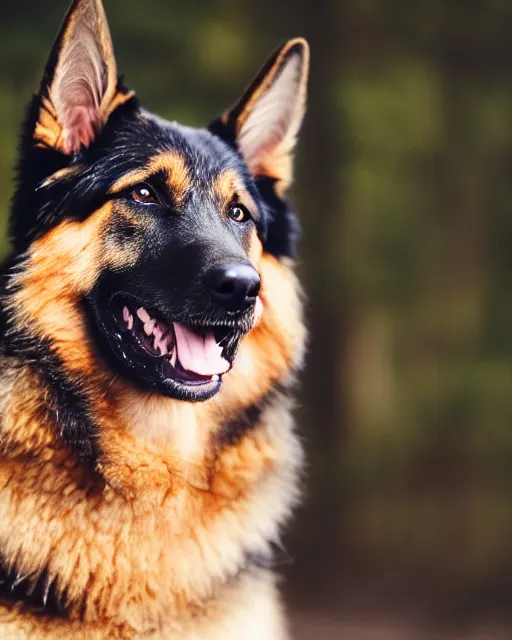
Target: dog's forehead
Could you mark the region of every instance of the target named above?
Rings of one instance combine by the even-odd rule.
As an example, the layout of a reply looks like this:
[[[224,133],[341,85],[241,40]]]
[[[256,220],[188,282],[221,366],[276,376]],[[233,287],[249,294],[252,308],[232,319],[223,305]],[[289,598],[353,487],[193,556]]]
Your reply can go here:
[[[249,178],[248,172],[239,155],[227,144],[204,128],[196,128],[183,125],[175,121],[168,121],[143,109],[138,120],[141,130],[141,140],[146,139],[146,153],[152,160],[159,155],[163,156],[173,154],[180,157],[186,165],[192,177],[204,180],[212,179],[227,171],[239,173],[241,178],[245,180]]]
[[[148,181],[157,176],[166,182],[178,205],[205,196],[212,197],[226,205],[235,198],[246,202],[256,218],[260,218],[257,189],[244,162],[235,150],[220,138],[206,129],[189,127],[176,122],[171,122],[145,111],[140,111],[136,119],[116,131],[106,148],[101,162],[116,168],[109,189],[109,193],[117,193],[140,183]]]

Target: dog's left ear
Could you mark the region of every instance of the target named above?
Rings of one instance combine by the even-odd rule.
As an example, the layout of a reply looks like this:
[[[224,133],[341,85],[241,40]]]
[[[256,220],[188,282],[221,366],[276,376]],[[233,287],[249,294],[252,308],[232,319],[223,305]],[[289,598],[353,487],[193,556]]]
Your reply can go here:
[[[74,0],[67,14],[50,56],[41,86],[41,109],[34,133],[36,144],[56,149],[67,155],[78,152],[81,148],[90,146],[114,109],[134,94],[118,88],[118,77],[112,42],[106,16],[101,0]]]
[[[289,41],[273,54],[239,102],[211,125],[210,129],[238,148],[254,178],[270,178],[278,183],[280,193],[284,192],[292,180],[293,153],[297,136],[305,113],[309,67],[309,45],[302,37]]]

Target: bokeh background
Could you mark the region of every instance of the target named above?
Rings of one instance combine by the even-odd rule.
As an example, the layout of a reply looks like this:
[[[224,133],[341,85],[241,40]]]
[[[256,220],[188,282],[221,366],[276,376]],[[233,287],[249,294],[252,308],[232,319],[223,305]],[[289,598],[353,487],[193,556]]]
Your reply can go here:
[[[284,587],[296,638],[371,640],[512,638],[512,538],[512,1],[506,0],[105,0],[121,68],[145,105],[167,117],[195,125],[205,124],[234,100],[272,49],[287,37],[305,35],[313,47],[310,107],[299,149],[294,194],[303,222],[301,271],[309,297],[310,352],[298,414],[309,457],[306,501],[285,543],[295,562],[284,570]],[[17,134],[25,103],[37,85],[47,55],[67,5],[66,0],[0,0],[0,186],[1,252],[8,250],[4,224],[11,192]]]

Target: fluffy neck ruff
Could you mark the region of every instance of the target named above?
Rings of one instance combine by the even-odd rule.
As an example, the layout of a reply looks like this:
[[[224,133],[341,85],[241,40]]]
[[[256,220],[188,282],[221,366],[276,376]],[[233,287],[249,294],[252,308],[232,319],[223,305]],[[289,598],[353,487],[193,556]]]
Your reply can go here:
[[[68,617],[90,623],[103,619],[143,634],[172,620],[187,620],[209,606],[221,589],[247,567],[248,557],[267,557],[298,497],[297,478],[302,458],[301,448],[293,433],[287,384],[300,361],[304,336],[303,330],[290,331],[290,325],[301,327],[299,298],[291,299],[288,315],[267,309],[263,322],[244,340],[235,368],[227,375],[223,391],[211,401],[193,406],[138,391],[109,375],[96,363],[94,348],[76,334],[84,323],[62,326],[47,325],[56,291],[35,295],[37,284],[27,264],[12,290],[10,304],[18,321],[28,318],[52,347],[48,362],[5,356],[0,397],[2,424],[0,471],[0,558],[7,573],[21,577],[29,590],[43,583],[43,595],[48,593]],[[94,439],[94,456],[85,461],[62,434],[75,421],[75,441]],[[277,260],[267,259],[266,295],[269,300],[280,277],[291,277]],[[54,397],[56,385],[60,387],[60,397]],[[51,358],[55,371],[46,367]]]

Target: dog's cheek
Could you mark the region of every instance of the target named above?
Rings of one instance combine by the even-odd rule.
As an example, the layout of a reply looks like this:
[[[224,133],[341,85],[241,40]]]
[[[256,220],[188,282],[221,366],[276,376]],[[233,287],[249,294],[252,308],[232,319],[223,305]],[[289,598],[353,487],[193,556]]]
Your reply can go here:
[[[232,371],[225,376],[222,393],[211,403],[219,406],[225,415],[235,414],[245,407],[258,402],[277,385],[287,382],[302,365],[306,332],[303,321],[302,300],[302,291],[290,260],[279,260],[267,253],[262,253],[259,268],[262,278],[262,289],[261,296],[264,308],[261,321],[243,340]]]
[[[140,259],[144,246],[144,242],[148,243],[154,230],[151,229],[151,225],[139,216],[135,215],[128,207],[113,203],[110,214],[100,232],[102,240],[102,251],[99,257],[103,269],[119,272],[136,267]]]
[[[98,258],[102,235],[102,229],[111,212],[109,204],[99,210],[82,222],[67,220],[58,225],[33,244],[31,249],[24,282],[25,288],[35,287],[38,283],[43,285],[43,294],[52,291],[56,294],[68,296],[84,293],[92,288],[102,266]]]
[[[303,292],[296,274],[293,260],[285,258],[279,259],[267,253],[263,253],[260,262],[260,271],[262,279],[262,289],[261,296],[263,304],[263,313],[261,323],[248,337],[269,356],[266,364],[281,378],[299,367],[302,363],[304,345],[306,337],[306,332],[303,320]]]
[[[82,222],[66,220],[33,243],[29,255],[20,272],[11,284],[17,290],[13,298],[15,315],[18,323],[29,327],[39,336],[79,345],[84,339],[84,319],[81,304],[82,299],[91,291],[106,268],[122,269],[130,265],[137,259],[137,252],[134,246],[121,247],[119,243],[114,243],[109,235],[113,217],[113,206],[110,201]]]

